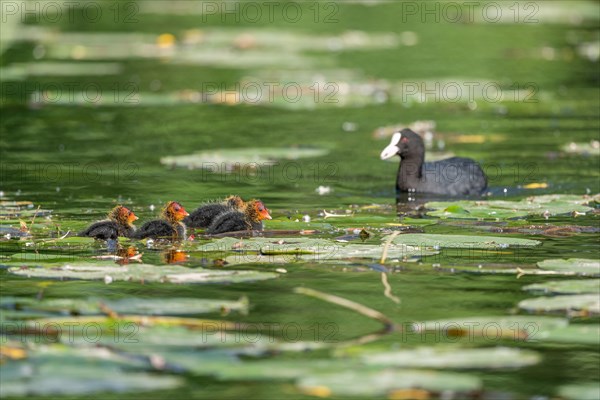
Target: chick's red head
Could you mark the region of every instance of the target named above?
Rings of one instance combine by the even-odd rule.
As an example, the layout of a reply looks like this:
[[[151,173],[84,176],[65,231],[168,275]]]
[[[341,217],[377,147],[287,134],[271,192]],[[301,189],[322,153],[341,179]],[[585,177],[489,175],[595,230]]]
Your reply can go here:
[[[132,211],[127,208],[123,206],[118,206],[113,209],[109,215],[109,217],[116,220],[128,225],[131,225],[134,221],[138,219],[138,218]]]
[[[254,202],[254,208],[258,217],[258,220],[271,219],[273,218],[270,215],[269,211],[264,205],[262,201],[258,200]]]
[[[165,208],[164,213],[167,218],[168,219],[176,221],[180,221],[190,214],[177,202],[172,201],[167,204]]]

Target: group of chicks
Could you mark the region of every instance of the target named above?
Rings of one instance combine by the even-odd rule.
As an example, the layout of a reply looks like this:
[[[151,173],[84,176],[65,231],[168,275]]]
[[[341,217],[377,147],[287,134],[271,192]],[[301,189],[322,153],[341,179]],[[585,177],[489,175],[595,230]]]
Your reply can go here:
[[[210,235],[249,230],[262,230],[262,220],[271,219],[269,211],[260,200],[245,201],[238,196],[232,195],[219,202],[205,203],[190,214],[184,208],[180,203],[173,201],[168,202],[162,211],[161,218],[146,222],[138,230],[133,224],[138,218],[132,211],[123,206],[118,206],[112,209],[105,220],[99,221],[94,223],[80,233],[79,236],[93,237],[97,239],[108,240],[116,240],[119,236],[137,239],[151,238],[156,239],[185,240],[188,227],[205,229],[205,233]]]

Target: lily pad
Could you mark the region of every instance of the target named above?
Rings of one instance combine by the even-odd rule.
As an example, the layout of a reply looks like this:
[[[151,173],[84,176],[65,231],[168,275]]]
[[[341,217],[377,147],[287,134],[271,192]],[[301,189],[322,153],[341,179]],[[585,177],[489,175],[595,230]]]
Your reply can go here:
[[[261,263],[261,264],[301,262],[321,262],[331,260],[353,259],[357,258],[368,259],[380,259],[383,251],[383,245],[348,243],[338,242],[326,239],[300,238],[253,238],[241,240],[230,238],[223,238],[197,248],[197,251],[235,253],[226,257],[225,261],[231,265]],[[438,251],[402,244],[393,244],[388,249],[388,259],[400,259],[406,261],[415,261],[422,256],[435,255]]]
[[[248,306],[248,301],[245,297],[237,301],[188,298],[169,298],[163,299],[130,297],[117,300],[108,300],[96,298],[82,299],[45,299],[41,301],[29,298],[8,298],[4,297],[1,301],[2,308],[15,308],[28,311],[38,311],[77,315],[94,315],[103,314],[102,305],[119,314],[148,315],[186,315],[227,311],[234,311],[247,312]]]
[[[539,196],[532,196],[519,201],[496,200],[484,201],[470,201],[466,200],[454,202],[430,202],[425,204],[425,207],[434,210],[427,213],[428,215],[446,218],[471,219],[500,219],[519,218],[529,215],[554,215],[571,213],[575,212],[580,213],[586,213],[593,210],[587,204],[597,197],[569,195],[543,195]]]
[[[575,295],[564,295],[549,297],[541,297],[522,300],[518,305],[521,309],[532,312],[568,312],[574,310],[578,310],[593,314],[600,314],[600,297],[596,294],[577,294]]]
[[[466,337],[472,339],[478,337],[494,342],[502,339],[517,340],[536,340],[539,332],[543,330],[548,331],[554,329],[566,327],[568,324],[568,320],[561,318],[533,316],[511,316],[509,317],[499,316],[497,317],[482,317],[462,318],[421,322],[413,324],[413,330],[415,333],[422,334],[426,332],[440,332],[445,334],[449,337],[454,336]]]
[[[600,279],[580,279],[578,280],[567,280],[551,281],[533,284],[523,287],[523,290],[529,291],[550,293],[557,294],[577,294],[596,293],[600,293]]]
[[[600,143],[598,140],[594,140],[588,143],[578,143],[572,142],[565,145],[561,149],[562,151],[571,154],[583,155],[600,156]],[[600,398],[600,396],[597,397]]]
[[[393,397],[393,392],[414,389],[418,389],[436,393],[443,392],[447,395],[477,391],[481,388],[481,381],[476,376],[454,373],[413,370],[395,370],[387,369],[378,371],[353,370],[327,373],[302,377],[297,384],[301,391],[308,394],[319,395],[323,397],[332,395],[339,396],[360,396],[364,397],[385,396]]]
[[[416,349],[368,354],[362,357],[363,362],[371,365],[407,368],[465,369],[482,369],[515,368],[537,364],[540,360],[540,356],[535,352],[503,347],[472,349],[465,349],[430,347],[422,347]]]
[[[296,160],[302,158],[310,158],[326,156],[329,152],[327,149],[311,148],[245,148],[243,149],[223,149],[196,153],[191,155],[169,156],[161,158],[160,162],[164,165],[175,167],[184,167],[190,169],[206,169],[212,172],[229,172],[240,170],[250,173],[254,172],[261,173],[261,167],[275,165],[278,160]]]
[[[580,383],[569,385],[564,385],[559,388],[558,392],[559,396],[566,399],[577,400],[596,400],[600,399],[600,384],[597,382],[586,382],[584,383]]]
[[[448,248],[466,248],[489,249],[504,249],[512,246],[523,247],[533,247],[542,243],[536,240],[507,237],[468,235],[423,234],[403,234],[397,236],[393,239],[393,243],[419,247]],[[384,240],[389,237],[387,235]]]
[[[572,344],[592,345],[597,346],[600,341],[600,325],[584,324],[574,324],[568,326],[551,329],[547,329],[543,328],[536,334],[535,338],[540,341],[545,342],[554,342]]]
[[[522,218],[528,215],[527,211],[506,210],[479,205],[466,202],[461,204],[460,202],[454,203],[431,202],[426,204],[425,207],[434,209],[436,210],[427,212],[427,215],[440,218],[466,219],[483,220],[494,220],[505,219]]]
[[[3,364],[0,376],[0,396],[4,397],[13,396],[50,395],[79,395],[106,392],[154,391],[174,388],[179,386],[183,383],[180,378],[138,371],[131,372],[131,368],[151,369],[150,364],[119,356],[105,349],[85,348],[68,348],[60,345],[38,346],[40,347],[29,351],[26,359]]]
[[[102,280],[109,283],[115,281],[182,283],[190,284],[197,283],[235,283],[262,280],[276,278],[278,274],[270,272],[235,270],[211,270],[200,268],[192,269],[176,265],[158,266],[147,264],[133,264],[118,266],[95,263],[80,263],[78,264],[65,264],[55,267],[12,267],[7,270],[13,274],[32,278],[59,279]]]
[[[586,259],[572,258],[570,259],[551,259],[542,261],[537,263],[538,267],[544,270],[560,272],[575,273],[583,275],[597,276],[600,275],[600,260]]]

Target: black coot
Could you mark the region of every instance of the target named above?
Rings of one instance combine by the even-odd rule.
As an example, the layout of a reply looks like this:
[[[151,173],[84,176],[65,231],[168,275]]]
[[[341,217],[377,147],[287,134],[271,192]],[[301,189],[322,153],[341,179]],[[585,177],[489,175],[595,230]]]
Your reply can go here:
[[[246,204],[239,196],[231,195],[221,202],[208,203],[201,206],[192,212],[183,221],[186,226],[192,228],[206,228],[210,226],[215,218],[221,214],[231,211],[238,211],[243,212]]]
[[[217,234],[250,230],[263,230],[262,221],[266,219],[271,219],[269,211],[260,200],[252,200],[247,203],[243,212],[234,210],[223,213],[216,217],[206,232],[209,234]]]
[[[124,237],[133,237],[136,229],[133,222],[139,218],[134,213],[124,206],[117,206],[109,212],[107,219],[100,221],[94,223],[78,234],[78,236],[91,237],[102,240],[116,240],[119,236]]]
[[[186,227],[181,221],[189,215],[179,202],[169,201],[161,213],[161,219],[149,221],[142,225],[137,231],[134,238],[141,239],[147,238],[160,239],[185,240],[186,232]]]
[[[408,128],[393,134],[390,144],[381,152],[381,159],[384,160],[399,154],[401,159],[397,177],[396,192],[408,192],[427,193],[452,196],[470,196],[481,195],[487,187],[487,179],[481,167],[472,159],[456,157],[434,162],[424,162],[425,148],[423,141],[419,135]]]

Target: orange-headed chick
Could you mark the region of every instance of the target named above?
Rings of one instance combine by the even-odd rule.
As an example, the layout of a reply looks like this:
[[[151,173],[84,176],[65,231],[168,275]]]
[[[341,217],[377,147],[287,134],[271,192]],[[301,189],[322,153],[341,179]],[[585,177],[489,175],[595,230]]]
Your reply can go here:
[[[219,202],[212,202],[201,205],[188,216],[183,221],[187,227],[198,228],[208,228],[212,223],[216,217],[223,213],[231,211],[243,211],[247,205],[238,195],[231,195]]]
[[[77,235],[82,236],[93,237],[97,239],[107,240],[110,239],[114,240],[118,237],[130,237],[134,236],[136,229],[133,222],[139,218],[129,209],[123,206],[116,206],[108,214],[107,219],[100,221],[94,223]]]
[[[160,238],[178,240],[183,240],[186,236],[186,227],[181,221],[189,215],[183,207],[177,202],[170,200],[163,209],[161,215],[161,219],[153,220],[145,223],[137,232],[135,237],[140,239],[147,238]]]
[[[252,200],[246,203],[246,208],[242,211],[229,211],[221,214],[216,218],[214,220],[207,230],[207,234],[217,234],[221,233],[242,231],[249,230],[262,230],[263,228],[262,221],[266,219],[272,219],[268,210],[260,200]]]

